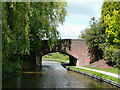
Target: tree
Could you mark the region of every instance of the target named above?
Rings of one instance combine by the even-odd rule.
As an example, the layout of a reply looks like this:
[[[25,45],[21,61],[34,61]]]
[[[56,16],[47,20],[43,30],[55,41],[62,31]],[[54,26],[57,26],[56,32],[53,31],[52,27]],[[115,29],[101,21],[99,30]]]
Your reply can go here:
[[[56,29],[59,25],[59,23],[63,23],[65,19],[67,2],[40,2],[36,3],[30,2],[3,2],[2,5],[2,57],[3,63],[2,61],[3,69],[3,78],[5,78],[9,75],[13,73],[14,73],[20,69],[20,63],[21,57],[24,58],[24,56],[29,55],[30,56],[29,52],[32,51],[36,52],[40,50],[41,40],[46,39],[50,40],[49,41],[49,45],[52,45],[52,41],[53,42],[59,37],[59,33]]]
[[[65,20],[66,12],[67,14],[66,9],[67,3],[65,2],[40,2],[38,3],[30,3],[30,6],[33,11],[31,14],[30,19],[30,33],[31,35],[30,40],[31,48],[31,52],[35,52],[33,53],[36,54],[41,50],[42,50],[42,47],[40,47],[42,43],[41,44],[41,40],[45,40],[45,39],[49,40],[48,44],[52,47],[56,41],[59,37],[59,31],[58,33],[57,28],[61,22],[61,25]]]
[[[17,54],[21,55],[25,54],[29,52],[29,21],[28,17],[29,19],[28,13],[30,6],[29,8],[29,3],[15,3],[13,2],[5,3],[6,2],[2,3],[2,13],[3,11],[2,18],[2,35],[3,41],[2,46],[2,50],[3,62],[5,58],[8,58],[13,55],[17,55]]]
[[[106,41],[109,46],[111,41],[111,45],[113,45],[113,36],[111,36],[109,37],[108,33],[110,30],[111,32],[110,26],[111,28],[115,26],[116,28],[116,25],[113,25],[112,27],[112,22],[116,21],[114,22],[117,24],[118,22],[118,24],[120,23],[116,20],[112,18],[114,18],[118,19],[119,15],[118,15],[116,18],[114,10],[119,11],[120,11],[120,2],[104,2],[102,6],[101,23],[100,21],[101,25],[102,29],[101,29],[103,33],[106,38]],[[110,22],[111,26],[107,24]],[[114,41],[114,45],[115,43],[117,41]],[[119,28],[118,25],[117,28]],[[109,38],[109,39],[108,41],[108,36]],[[113,21],[108,21],[111,20]],[[109,30],[108,28],[109,26]],[[109,18],[106,18],[107,17]]]
[[[82,39],[83,37],[89,46],[89,53],[91,53],[90,57],[91,55],[91,59],[92,57],[94,62],[94,60],[99,60],[97,59],[102,58],[103,53],[102,49],[102,45],[105,41],[104,35],[103,34],[101,30],[100,22],[97,22],[97,19],[96,21],[94,16],[93,18],[91,18],[90,24],[90,28],[86,28],[86,30],[82,32]]]
[[[104,52],[104,58],[108,64],[112,66],[116,65],[116,66],[120,67],[118,64],[120,59],[119,55],[120,41],[120,30],[119,32],[120,26],[119,27],[120,23],[120,2],[104,2],[102,7],[101,22],[100,21],[101,25],[102,29],[101,29],[104,34],[106,42],[106,47],[105,45],[103,50]]]
[[[11,74],[14,73],[20,69],[20,56],[25,54],[29,53],[29,48],[30,44],[29,39],[29,18],[28,14],[30,7],[29,3],[25,2],[27,3],[9,2],[3,2],[2,5],[2,63],[3,69],[2,67],[3,71],[3,78],[5,78]]]
[[[106,42],[107,42],[109,46],[111,46],[115,47],[120,48],[120,16],[119,11],[114,10],[113,13],[113,14],[110,18],[110,16],[108,13],[105,17],[105,21],[106,29],[106,37],[107,35]]]
[[[105,27],[105,23],[103,22],[105,22],[104,17],[105,19],[104,15],[105,17],[108,13],[111,17],[113,14],[114,9],[115,10],[119,10],[120,8],[120,2],[103,2],[102,9],[101,13],[102,11],[101,16],[101,26],[104,27]]]

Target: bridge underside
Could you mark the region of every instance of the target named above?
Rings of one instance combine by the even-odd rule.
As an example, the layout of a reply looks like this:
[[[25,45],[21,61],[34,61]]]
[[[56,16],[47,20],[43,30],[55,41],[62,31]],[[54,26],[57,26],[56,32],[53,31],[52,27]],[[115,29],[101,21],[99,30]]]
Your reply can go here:
[[[69,56],[69,62],[68,63],[64,63],[65,65],[72,66],[76,66],[77,60],[76,58],[70,55],[66,54],[67,55]],[[42,55],[36,58],[36,65],[38,65],[42,66],[42,57],[45,55]]]

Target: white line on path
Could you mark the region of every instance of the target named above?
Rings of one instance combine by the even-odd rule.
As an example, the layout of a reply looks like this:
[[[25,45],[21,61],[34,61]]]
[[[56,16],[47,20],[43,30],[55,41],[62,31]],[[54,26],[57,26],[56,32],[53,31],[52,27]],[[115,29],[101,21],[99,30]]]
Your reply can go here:
[[[78,68],[80,68],[88,70],[97,72],[111,76],[118,78],[120,78],[120,75],[108,72],[99,70],[92,69],[84,67],[80,67],[76,66]]]

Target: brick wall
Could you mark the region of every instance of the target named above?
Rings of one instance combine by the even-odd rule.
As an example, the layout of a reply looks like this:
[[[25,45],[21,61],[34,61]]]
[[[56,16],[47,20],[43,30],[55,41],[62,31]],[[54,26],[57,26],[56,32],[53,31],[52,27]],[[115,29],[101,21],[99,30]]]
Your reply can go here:
[[[80,39],[72,39],[71,42],[71,50],[69,51],[68,49],[67,52],[76,58],[77,58],[77,66],[82,66],[89,65],[90,60],[89,59],[88,51],[88,47],[85,42],[84,40]]]
[[[69,55],[67,56],[71,56],[75,58],[76,60],[77,58],[77,66],[82,66],[89,65],[90,61],[88,53],[88,47],[84,40],[82,39],[63,39],[61,40],[57,43],[56,43],[55,47],[52,48],[51,49],[47,43],[47,40],[42,41],[44,42],[42,46],[41,45],[42,49],[39,53],[40,55],[41,56],[42,56],[48,53],[55,52],[59,52]]]

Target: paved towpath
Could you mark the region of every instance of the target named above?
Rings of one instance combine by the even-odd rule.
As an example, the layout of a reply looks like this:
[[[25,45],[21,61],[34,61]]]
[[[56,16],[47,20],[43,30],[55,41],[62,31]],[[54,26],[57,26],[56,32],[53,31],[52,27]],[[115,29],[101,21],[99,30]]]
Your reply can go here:
[[[100,70],[92,69],[84,67],[80,67],[76,66],[78,68],[84,69],[97,72],[111,76],[118,78],[120,78],[120,75],[113,73]]]

